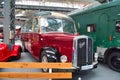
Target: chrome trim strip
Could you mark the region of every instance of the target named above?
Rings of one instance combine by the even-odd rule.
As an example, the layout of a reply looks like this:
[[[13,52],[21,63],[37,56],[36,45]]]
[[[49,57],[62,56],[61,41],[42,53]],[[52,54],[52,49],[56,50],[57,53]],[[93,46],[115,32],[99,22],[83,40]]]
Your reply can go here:
[[[77,49],[76,51],[77,47],[77,38],[76,40],[74,36],[73,43],[73,47],[74,51],[73,56],[74,54],[73,66],[76,67],[77,65]]]

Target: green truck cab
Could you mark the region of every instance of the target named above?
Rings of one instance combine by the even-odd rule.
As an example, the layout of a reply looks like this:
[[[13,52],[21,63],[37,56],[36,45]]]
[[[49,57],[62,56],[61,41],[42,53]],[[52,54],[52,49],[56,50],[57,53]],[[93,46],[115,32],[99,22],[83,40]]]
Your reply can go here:
[[[93,7],[85,9],[81,11],[82,10],[77,10],[70,13],[68,15],[72,17],[75,22],[77,29],[80,34],[84,34],[89,36],[93,38],[94,40],[94,51],[98,53],[99,54],[99,58],[100,60],[104,60],[109,66],[112,69],[116,71],[120,72],[120,0],[114,0],[108,3],[102,4],[96,7]]]

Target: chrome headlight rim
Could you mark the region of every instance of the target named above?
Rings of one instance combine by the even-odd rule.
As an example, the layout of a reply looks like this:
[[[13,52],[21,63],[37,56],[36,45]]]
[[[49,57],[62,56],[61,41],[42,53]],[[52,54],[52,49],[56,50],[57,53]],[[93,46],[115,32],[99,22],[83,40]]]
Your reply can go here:
[[[60,58],[60,60],[63,64],[64,63],[68,61],[67,59],[67,56],[66,55],[62,55]]]

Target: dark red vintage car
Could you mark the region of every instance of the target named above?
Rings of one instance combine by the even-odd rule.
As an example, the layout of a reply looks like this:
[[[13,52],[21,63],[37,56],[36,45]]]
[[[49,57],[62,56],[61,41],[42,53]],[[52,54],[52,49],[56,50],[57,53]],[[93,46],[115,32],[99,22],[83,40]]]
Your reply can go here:
[[[35,14],[34,15],[30,20],[26,21],[25,25],[22,27],[21,40],[23,44],[24,48],[24,50],[28,50],[35,58],[41,62],[72,62],[73,64],[73,69],[82,70],[86,70],[95,68],[97,64],[97,53],[95,54],[93,54],[93,41],[90,37],[82,35],[78,35],[75,27],[74,22],[71,18],[65,15],[53,12],[39,12]],[[47,69],[43,69],[43,71],[47,71]]]
[[[4,43],[0,43],[0,62],[6,61],[13,58],[15,59],[19,59],[21,57],[21,53],[22,51],[21,46],[17,45],[8,44],[8,45]]]

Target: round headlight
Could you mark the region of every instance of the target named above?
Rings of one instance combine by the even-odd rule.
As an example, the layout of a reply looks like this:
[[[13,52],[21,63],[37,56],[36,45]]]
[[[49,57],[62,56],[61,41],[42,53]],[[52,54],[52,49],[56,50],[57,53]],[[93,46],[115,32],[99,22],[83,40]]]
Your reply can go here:
[[[60,58],[61,62],[63,63],[67,62],[67,56],[66,55],[62,55]]]

